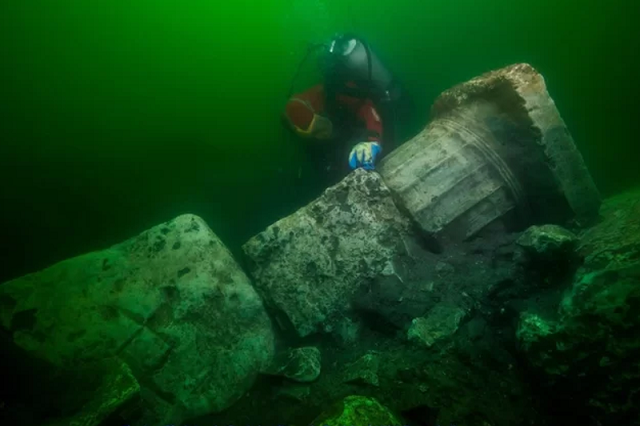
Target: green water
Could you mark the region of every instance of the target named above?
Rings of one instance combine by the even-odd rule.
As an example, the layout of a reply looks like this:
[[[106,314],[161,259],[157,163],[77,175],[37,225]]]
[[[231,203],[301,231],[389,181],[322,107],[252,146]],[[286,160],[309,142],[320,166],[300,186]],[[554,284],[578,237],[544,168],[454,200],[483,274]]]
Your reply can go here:
[[[0,139],[0,181],[2,280],[39,268],[61,259],[115,243],[186,211],[202,216],[232,249],[276,219],[295,210],[317,194],[302,147],[280,125],[279,116],[296,67],[308,43],[322,41],[337,31],[352,30],[366,37],[416,100],[417,121],[403,123],[408,132],[425,124],[431,102],[442,90],[486,71],[519,61],[529,62],[544,74],[551,92],[601,190],[606,195],[640,183],[640,151],[636,134],[640,38],[635,27],[635,1],[614,0],[609,2],[470,0],[444,1],[413,0],[379,1],[346,0],[207,1],[36,0],[5,2],[0,6]],[[299,89],[318,78],[311,65],[301,74]]]

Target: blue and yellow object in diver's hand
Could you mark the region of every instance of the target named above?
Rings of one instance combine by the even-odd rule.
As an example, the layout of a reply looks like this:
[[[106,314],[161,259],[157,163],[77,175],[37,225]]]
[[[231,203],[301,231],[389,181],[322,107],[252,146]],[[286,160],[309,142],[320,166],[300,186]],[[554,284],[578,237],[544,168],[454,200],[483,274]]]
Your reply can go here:
[[[375,167],[375,162],[376,158],[382,150],[380,144],[376,142],[360,142],[353,147],[349,155],[349,164],[352,169],[361,168],[368,170],[373,170]]]

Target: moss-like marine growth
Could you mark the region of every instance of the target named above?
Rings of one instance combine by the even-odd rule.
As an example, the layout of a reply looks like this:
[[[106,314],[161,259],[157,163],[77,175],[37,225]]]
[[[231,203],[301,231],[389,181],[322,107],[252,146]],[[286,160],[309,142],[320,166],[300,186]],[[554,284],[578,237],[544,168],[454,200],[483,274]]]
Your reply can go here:
[[[335,404],[313,421],[311,425],[318,426],[361,425],[381,426],[386,425],[402,425],[403,421],[396,415],[374,398],[362,396],[352,395]]]

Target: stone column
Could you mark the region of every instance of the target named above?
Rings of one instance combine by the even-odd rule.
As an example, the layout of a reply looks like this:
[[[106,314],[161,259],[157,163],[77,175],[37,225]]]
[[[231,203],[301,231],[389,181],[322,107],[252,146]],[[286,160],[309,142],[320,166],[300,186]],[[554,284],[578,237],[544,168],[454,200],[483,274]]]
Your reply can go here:
[[[524,227],[538,222],[563,223],[574,218],[585,223],[597,217],[600,197],[568,130],[546,89],[543,77],[528,64],[519,64],[485,74],[444,92],[434,103],[431,122],[421,133],[386,157],[380,164],[379,170],[385,182],[424,230],[430,234],[461,239],[469,238],[491,223],[499,220],[509,227]]]

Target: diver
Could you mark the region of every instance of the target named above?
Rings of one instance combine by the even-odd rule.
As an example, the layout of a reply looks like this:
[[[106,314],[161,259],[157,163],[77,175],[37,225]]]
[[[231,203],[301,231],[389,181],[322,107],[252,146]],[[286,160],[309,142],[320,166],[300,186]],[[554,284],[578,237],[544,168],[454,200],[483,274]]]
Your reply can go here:
[[[335,183],[353,169],[360,168],[372,170],[382,155],[383,145],[385,152],[391,152],[394,141],[393,126],[394,110],[400,95],[400,88],[391,74],[364,40],[350,33],[335,36],[329,43],[312,46],[303,60],[301,66],[313,50],[321,48],[320,61],[322,82],[301,93],[293,94],[293,82],[283,116],[284,122],[295,134],[310,140],[307,146],[311,153],[315,163],[319,165],[329,184]]]

